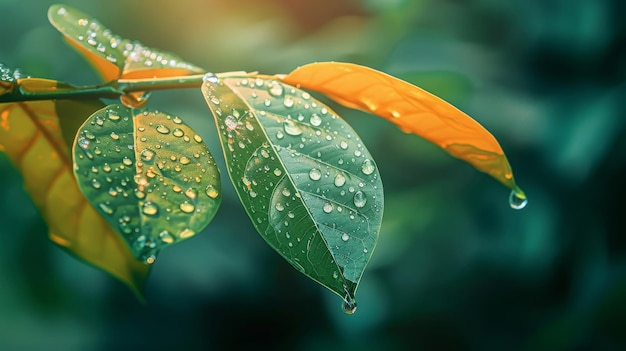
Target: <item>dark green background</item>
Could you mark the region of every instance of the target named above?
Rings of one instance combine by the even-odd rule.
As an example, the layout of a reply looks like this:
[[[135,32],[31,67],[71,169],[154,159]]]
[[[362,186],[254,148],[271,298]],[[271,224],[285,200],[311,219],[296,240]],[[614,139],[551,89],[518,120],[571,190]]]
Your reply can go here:
[[[361,135],[379,165],[386,193],[386,208],[378,247],[357,293],[360,308],[353,317],[342,314],[339,298],[305,278],[280,259],[254,231],[225,175],[223,206],[207,229],[198,236],[160,254],[146,286],[147,304],[142,306],[125,286],[53,246],[46,238],[47,229],[21,185],[21,177],[2,154],[0,160],[0,350],[106,350],[121,349],[180,350],[254,348],[312,350],[609,350],[626,348],[626,298],[626,140],[626,5],[623,1],[557,0],[401,0],[141,1],[66,1],[94,16],[118,34],[179,55],[193,63],[215,72],[245,70],[284,74],[299,65],[322,60],[350,61],[383,70],[430,90],[476,118],[498,138],[531,202],[522,212],[508,208],[508,189],[417,137],[401,133],[393,125],[372,116],[337,108]],[[29,74],[83,85],[98,82],[88,65],[61,38],[45,19],[49,1],[0,0],[0,61]],[[198,89],[153,94],[149,105],[179,116],[199,131],[223,168],[223,160],[211,116]]]

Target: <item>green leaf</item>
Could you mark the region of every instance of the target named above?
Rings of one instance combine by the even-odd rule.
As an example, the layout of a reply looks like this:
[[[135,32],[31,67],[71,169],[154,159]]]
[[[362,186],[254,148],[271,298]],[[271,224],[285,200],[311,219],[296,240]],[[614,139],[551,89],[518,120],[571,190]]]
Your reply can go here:
[[[49,8],[48,17],[52,25],[63,34],[69,43],[74,47],[90,62],[103,78],[107,82],[121,78],[129,79],[167,77],[178,76],[205,72],[201,68],[185,62],[178,56],[149,48],[136,41],[124,39],[114,34],[93,18],[73,8],[63,5],[54,5]]]
[[[0,151],[5,152],[22,174],[25,187],[48,225],[50,239],[59,246],[87,262],[108,272],[125,283],[140,297],[149,268],[136,260],[125,243],[90,205],[81,192],[72,173],[69,144],[65,142],[67,135],[74,135],[73,121],[82,119],[101,107],[101,103],[94,101],[68,101],[41,101],[0,104]],[[64,121],[72,121],[65,126]]]
[[[223,148],[229,175],[254,226],[264,239],[293,266],[306,275],[344,298],[344,310],[350,314],[356,307],[354,296],[360,279],[376,245],[383,212],[383,190],[377,167],[356,132],[329,108],[305,92],[275,80],[260,76],[225,77],[220,79],[208,73],[202,88],[206,100],[215,118]]]
[[[95,113],[85,121],[78,132],[73,147],[74,170],[80,189],[92,205],[126,241],[137,258],[151,264],[161,249],[190,237],[205,228],[217,212],[221,199],[221,192],[219,171],[208,149],[200,136],[178,118],[160,112],[132,109],[117,105],[110,105]]]

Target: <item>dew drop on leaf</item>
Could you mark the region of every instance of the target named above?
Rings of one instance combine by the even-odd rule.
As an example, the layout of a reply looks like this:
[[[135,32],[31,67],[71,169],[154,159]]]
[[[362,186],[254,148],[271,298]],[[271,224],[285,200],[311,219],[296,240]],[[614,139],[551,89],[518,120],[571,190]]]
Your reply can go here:
[[[323,211],[326,213],[331,213],[333,210],[334,206],[330,203],[325,203],[323,206]],[[343,234],[346,235],[348,234]]]
[[[362,164],[361,167],[363,174],[368,175],[372,174],[375,170],[375,166],[374,165],[370,159],[365,159]]]
[[[176,128],[172,131],[172,135],[176,137],[181,137],[185,134],[184,133],[181,129],[177,128]]]
[[[186,213],[191,213],[195,210],[195,206],[193,204],[186,202],[185,202],[181,204],[180,205],[181,212],[182,211]]]
[[[87,139],[83,137],[81,137],[77,140],[77,144],[83,149],[87,149],[89,147],[90,143],[91,142]]]
[[[204,75],[202,79],[203,81],[208,82],[215,84],[219,82],[219,78],[213,73],[210,73],[210,72]]]
[[[206,191],[207,196],[208,196],[213,199],[217,198],[219,194],[219,193],[212,185],[208,185],[210,186],[207,186]]]
[[[355,206],[360,208],[364,207],[367,201],[367,199],[365,193],[359,190],[354,194],[353,201]]]
[[[168,134],[170,131],[168,127],[160,124],[156,126],[157,133],[158,132],[162,134]]]
[[[311,125],[316,126],[317,126],[321,125],[322,121],[321,117],[315,113],[311,115],[310,120]]]
[[[148,201],[149,202],[145,202],[142,209],[142,212],[147,215],[156,215],[158,212],[158,207],[154,204]]]
[[[334,181],[335,186],[340,187],[344,185],[346,181],[346,180],[345,176],[341,174],[337,174]]]
[[[275,96],[277,97],[282,95],[283,93],[283,89],[282,85],[276,82],[269,83],[268,90],[270,94],[270,95]]]
[[[165,230],[159,233],[159,237],[161,241],[167,244],[170,244],[174,242],[174,236],[170,234],[167,230]]]
[[[284,129],[286,133],[293,136],[297,136],[302,134],[302,130],[298,127],[294,121],[290,119],[287,119],[284,123]]]
[[[310,170],[309,175],[310,179],[316,181],[320,180],[321,176],[321,172],[319,169],[315,168],[314,168]]]
[[[224,122],[228,130],[231,131],[236,129],[238,124],[237,120],[234,116],[230,115],[228,115],[225,119],[225,121]]]

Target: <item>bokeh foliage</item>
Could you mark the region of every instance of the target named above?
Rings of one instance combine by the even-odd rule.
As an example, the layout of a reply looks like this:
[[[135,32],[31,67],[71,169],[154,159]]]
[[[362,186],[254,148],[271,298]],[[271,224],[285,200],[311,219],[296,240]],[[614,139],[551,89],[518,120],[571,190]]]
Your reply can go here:
[[[626,10],[622,1],[437,1],[433,0],[251,1],[191,1],[162,3],[117,1],[65,2],[95,16],[118,34],[173,53],[213,72],[240,70],[282,73],[306,63],[324,60],[348,61],[371,66],[412,82],[450,101],[474,117],[497,136],[531,202],[521,213],[507,206],[507,191],[487,176],[477,172],[424,141],[398,132],[394,126],[336,106],[337,111],[358,131],[378,165],[385,188],[386,209],[378,247],[359,288],[359,313],[344,317],[334,296],[304,279],[262,242],[250,225],[231,185],[225,184],[222,212],[204,234],[161,255],[148,281],[148,305],[141,307],[123,285],[66,255],[45,240],[47,229],[22,187],[22,178],[3,155],[0,159],[0,264],[0,348],[35,350],[45,347],[75,350],[141,346],[157,349],[256,345],[260,340],[273,349],[432,349],[526,349],[621,348],[626,342],[622,332],[626,294],[626,230],[623,180],[626,175],[625,117],[626,29],[622,17]],[[0,61],[30,74],[80,84],[96,83],[98,79],[78,55],[69,50],[44,16],[52,1],[30,1],[27,7],[15,0],[0,1]],[[219,141],[199,91],[156,92],[151,103],[166,111],[174,111],[201,134],[211,150],[219,150]]]

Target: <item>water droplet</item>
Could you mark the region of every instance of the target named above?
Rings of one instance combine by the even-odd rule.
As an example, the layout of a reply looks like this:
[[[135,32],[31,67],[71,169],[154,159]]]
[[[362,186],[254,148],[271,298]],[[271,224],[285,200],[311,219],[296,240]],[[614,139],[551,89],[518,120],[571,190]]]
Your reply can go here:
[[[195,134],[194,137],[193,137],[196,142],[200,143],[204,140],[199,135]]]
[[[365,159],[362,164],[361,167],[363,174],[368,175],[372,174],[375,170],[375,166],[371,160],[367,159]]]
[[[294,100],[290,97],[286,97],[283,102],[283,105],[286,107],[290,108],[294,106]]]
[[[83,149],[87,149],[89,147],[90,143],[91,142],[87,139],[83,137],[81,137],[77,140],[77,144]]]
[[[190,188],[185,191],[185,195],[190,199],[195,199],[197,196],[197,190],[194,189],[194,188]]]
[[[315,181],[320,180],[321,176],[321,172],[319,169],[315,168],[314,168],[310,170],[309,175],[310,179]]]
[[[204,74],[202,81],[207,82],[215,84],[219,82],[219,78],[213,73],[209,73],[211,72]]]
[[[367,199],[365,193],[359,190],[354,194],[353,201],[355,206],[360,208],[364,207],[367,201]]]
[[[179,117],[175,117],[172,119],[173,123],[177,124],[181,124],[182,122],[182,121]]]
[[[344,185],[346,181],[346,180],[345,176],[341,174],[337,174],[334,180],[334,182],[335,186],[340,187]]]
[[[269,90],[270,95],[275,96],[277,97],[282,95],[283,93],[283,89],[282,85],[277,82],[271,82],[268,87],[268,92]]]
[[[180,205],[181,212],[182,211],[186,213],[191,213],[195,210],[195,206],[193,204],[186,202],[185,202],[181,204]]]
[[[520,210],[522,209],[527,205],[528,201],[528,200],[523,192],[519,191],[519,192],[512,190],[509,197],[509,203],[512,209]]]
[[[137,237],[134,243],[133,244],[133,248],[138,251],[143,249],[146,243],[146,239],[145,235],[140,235],[142,236]]]
[[[254,198],[258,195],[254,190],[250,190],[249,193],[250,197]]]
[[[350,238],[350,237],[347,233],[343,233],[341,239],[345,242],[349,240]]]
[[[154,158],[156,154],[153,150],[149,149],[144,149],[140,154],[140,156],[141,160],[147,163],[150,163],[154,161]]]
[[[316,114],[312,114],[311,118],[310,116],[310,121],[311,125],[316,126],[317,126],[321,125],[322,121],[322,120],[320,116]]]
[[[174,236],[170,234],[167,230],[165,230],[158,234],[161,241],[167,244],[170,244],[174,242]]]
[[[307,92],[302,92],[302,98],[305,100],[307,100],[311,98],[311,95]]]
[[[284,209],[284,207],[281,203],[277,203],[275,206],[276,210],[281,211],[285,210]]]
[[[156,215],[158,212],[158,207],[154,204],[149,201],[148,201],[144,203],[142,210],[143,213],[147,215]]]
[[[234,116],[230,115],[226,116],[226,117],[224,122],[229,132],[236,129],[238,124],[237,120]]]
[[[145,263],[149,265],[153,264],[156,260],[156,256],[154,255],[150,255],[145,258]]]
[[[115,188],[110,188],[108,192],[110,196],[115,197],[117,196],[118,192]]]
[[[184,165],[188,164],[190,163],[190,159],[184,156],[182,156],[181,158],[180,156],[179,162]]]
[[[182,231],[179,235],[180,238],[183,239],[188,238],[196,234],[195,233],[192,229],[186,228],[186,229]]]
[[[351,296],[347,295],[344,298],[342,305],[342,308],[345,314],[347,314],[351,315],[355,313],[357,309],[357,305],[356,300],[354,300]]]
[[[333,278],[336,279],[338,278],[338,273],[339,272],[335,271],[333,273]]]
[[[123,164],[127,166],[131,166],[133,164],[132,159],[131,161],[128,157],[124,157],[122,161]]]
[[[104,203],[100,203],[99,206],[101,210],[105,213],[109,215],[111,215],[114,213],[114,209],[109,206],[108,204]]]
[[[83,27],[88,25],[89,23],[88,19],[87,19],[82,18],[78,20],[78,25]]]
[[[121,117],[117,114],[115,114],[111,112],[108,113],[108,118],[113,121],[118,121],[120,118]]]
[[[59,10],[57,12],[58,15],[65,15],[67,11],[66,10],[65,8],[59,8]]]
[[[323,211],[326,213],[331,213],[333,211],[334,207],[331,203],[325,203],[323,206]]]
[[[298,125],[292,120],[291,119],[287,119],[284,123],[284,129],[287,134],[294,136],[301,135],[302,131]]]
[[[167,134],[171,131],[170,130],[167,126],[160,124],[156,126],[157,133],[158,132],[162,134]]]
[[[280,169],[276,168],[273,172],[275,176],[279,176],[283,173],[282,172]]]
[[[108,163],[104,163],[103,168],[102,166],[103,171],[109,173],[112,169]]]
[[[173,136],[178,137],[182,137],[184,135],[184,131],[178,128],[175,128],[172,133]]]
[[[341,149],[346,150],[348,147],[348,143],[345,141],[341,141],[340,144]]]
[[[214,199],[218,197],[219,193],[212,185],[208,185],[206,188],[206,193],[210,198]]]
[[[93,179],[92,182],[92,186],[96,189],[100,189],[101,185],[101,184],[97,179]]]
[[[288,197],[291,195],[291,191],[287,188],[283,188],[283,190],[281,192],[283,196]]]
[[[282,132],[283,131],[278,131],[276,135],[277,139],[283,139],[284,135]]]

